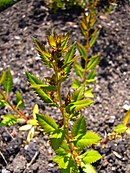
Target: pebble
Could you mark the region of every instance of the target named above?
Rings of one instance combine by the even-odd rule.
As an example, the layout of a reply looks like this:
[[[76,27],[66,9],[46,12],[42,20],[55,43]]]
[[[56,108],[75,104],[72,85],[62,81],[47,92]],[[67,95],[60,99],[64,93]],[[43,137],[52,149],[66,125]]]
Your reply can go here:
[[[127,111],[130,109],[130,105],[126,104],[124,106],[123,104],[123,109]]]
[[[2,173],[9,173],[9,171],[8,170],[4,168],[3,170],[2,168]]]

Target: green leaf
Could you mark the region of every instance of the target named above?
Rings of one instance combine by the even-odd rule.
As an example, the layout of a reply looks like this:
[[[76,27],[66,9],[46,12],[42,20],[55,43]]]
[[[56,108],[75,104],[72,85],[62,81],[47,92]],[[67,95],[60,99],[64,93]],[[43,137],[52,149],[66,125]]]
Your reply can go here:
[[[76,120],[73,125],[71,129],[71,132],[74,137],[79,137],[81,135],[85,135],[86,131],[86,122],[84,116],[82,116]]]
[[[68,32],[65,36],[61,44],[62,49],[66,49],[67,48],[70,37],[70,32]]]
[[[96,173],[96,171],[92,165],[90,164],[85,164],[82,162],[81,161],[81,166],[84,172],[87,173]]]
[[[89,43],[90,47],[91,48],[95,43],[98,37],[100,32],[97,30],[96,29],[92,35],[92,37]]]
[[[77,166],[71,156],[69,159],[69,161],[66,169],[61,168],[60,171],[62,173],[80,173],[80,172]]]
[[[96,75],[96,70],[92,70],[87,76],[87,80],[94,80],[94,79]]]
[[[74,110],[77,111],[78,111],[87,107],[93,103],[95,101],[91,100],[80,100],[73,103],[70,103],[69,108],[70,106],[70,111]]]
[[[47,115],[41,114],[36,114],[37,120],[39,124],[44,130],[46,133],[54,132],[54,129],[55,131],[58,127],[58,126],[54,119]]]
[[[74,42],[71,46],[64,58],[64,64],[66,64],[70,62],[74,56],[75,55],[76,47],[76,42]]]
[[[65,137],[65,130],[61,129],[56,129],[50,136],[51,145],[54,150],[56,151],[61,145]]]
[[[7,95],[12,91],[13,84],[12,77],[10,70],[7,70],[6,73],[4,80],[2,83],[3,83],[4,89]]]
[[[3,115],[2,118],[3,119],[0,123],[0,127],[1,126],[5,125],[8,126],[6,125],[11,126],[17,123],[17,120],[15,116],[11,114],[5,114],[7,115]]]
[[[78,42],[77,43],[78,49],[81,56],[84,60],[86,60],[87,56],[86,50],[84,46]]]
[[[17,106],[15,107],[22,109],[23,109],[24,105],[24,103],[21,93],[18,91],[16,91],[16,102]]]
[[[5,100],[1,98],[1,94],[0,96],[0,108],[2,108],[8,105],[8,104]]]
[[[77,75],[81,77],[83,77],[84,71],[84,70],[80,64],[76,62],[74,64],[74,68]]]
[[[60,168],[60,172],[63,173],[79,173],[79,171],[75,163],[74,162],[74,161],[70,155],[71,154],[66,154],[68,155],[62,155],[64,156],[58,155],[53,158],[53,161],[57,163],[59,168]]]
[[[44,90],[37,88],[39,89],[36,88],[34,89],[35,91],[42,100],[46,103],[53,103],[53,100],[48,96]],[[26,73],[27,77],[29,82],[33,85],[41,84],[44,85],[41,80],[36,77],[33,75],[27,72]]]
[[[67,142],[64,140],[59,148],[55,151],[57,155],[63,155],[61,156],[68,154],[69,150],[69,148]]]
[[[82,85],[82,86],[78,88],[78,89],[73,92],[72,97],[72,98],[75,102],[80,100],[83,99],[84,91],[84,85]]]
[[[80,87],[81,86],[81,82],[77,79],[74,78],[73,81],[72,88],[76,89]]]
[[[62,155],[58,155],[54,157],[53,160],[53,161],[57,163],[59,168],[62,169],[60,168],[64,169],[67,169],[69,162],[70,155],[69,157],[69,155],[65,155],[61,156]]]
[[[47,91],[56,91],[56,87],[52,85],[51,87],[51,85],[41,84],[33,84],[32,83],[31,88],[37,89],[41,89],[41,88]]]
[[[93,89],[94,88],[87,88],[89,89],[85,90],[85,97],[89,98],[93,98],[94,97],[92,93]]]
[[[81,148],[82,149],[83,149],[90,146],[94,144],[97,144],[101,138],[100,139],[99,135],[94,132],[90,131],[88,131],[82,138],[77,141],[76,146]]]
[[[84,154],[80,155],[80,157],[85,164],[91,164],[101,159],[102,157],[99,153],[98,151],[94,150],[89,150],[91,151],[86,151]]]
[[[65,69],[65,73],[68,74],[69,74],[71,67],[71,66],[74,61],[71,60],[74,58],[76,49],[76,42],[74,42],[71,46],[67,53],[66,54],[64,58],[64,66],[68,65],[67,66]]]
[[[100,58],[100,54],[98,54],[90,58],[88,63],[87,66],[87,70],[91,70],[95,68],[98,63],[99,65]]]
[[[114,129],[115,132],[120,133],[125,133],[127,129],[126,125],[122,124],[118,124],[120,125],[117,125]]]

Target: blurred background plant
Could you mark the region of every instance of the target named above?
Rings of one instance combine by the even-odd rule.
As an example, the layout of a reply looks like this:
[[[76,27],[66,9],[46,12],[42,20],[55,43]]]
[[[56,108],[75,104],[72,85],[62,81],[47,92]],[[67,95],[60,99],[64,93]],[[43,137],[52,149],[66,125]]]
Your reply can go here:
[[[95,3],[95,0],[43,0],[43,1],[47,6],[55,11],[60,10],[70,10],[76,8],[83,9],[87,6],[85,5],[88,4]],[[115,8],[116,4],[116,0],[96,0],[97,4],[97,7],[100,7],[104,9],[109,12],[110,11],[114,10],[112,9]]]
[[[19,1],[20,0],[0,0],[0,11],[1,11],[5,9],[10,6]]]

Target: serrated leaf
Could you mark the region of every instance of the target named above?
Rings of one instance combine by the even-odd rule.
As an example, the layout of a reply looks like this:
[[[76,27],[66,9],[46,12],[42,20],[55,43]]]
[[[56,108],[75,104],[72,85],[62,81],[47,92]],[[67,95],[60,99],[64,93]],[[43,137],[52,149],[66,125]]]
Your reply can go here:
[[[65,72],[68,74],[70,71],[71,67],[70,63],[73,58],[74,58],[76,49],[76,42],[74,42],[71,46],[67,53],[66,54],[64,58],[64,65],[68,64],[69,65],[65,68]],[[71,62],[71,64],[72,64],[72,63]]]
[[[61,129],[56,129],[50,136],[51,145],[54,150],[56,151],[61,145],[65,137],[65,130]]]
[[[69,162],[69,155],[60,156],[58,155],[54,157],[53,160],[53,161],[57,163],[59,168],[62,169],[67,169]]]
[[[92,94],[93,88],[87,88],[89,89],[85,90],[85,94],[84,92],[85,97],[89,98],[93,98],[95,96]]]
[[[94,144],[97,144],[101,138],[100,139],[99,135],[94,132],[90,131],[88,131],[82,138],[77,141],[76,146],[81,148],[82,149],[90,146]]]
[[[86,151],[84,154],[80,155],[80,157],[85,164],[91,164],[101,159],[102,157],[99,153],[98,151],[94,150],[89,150],[91,151]]]
[[[72,97],[72,98],[75,102],[80,100],[83,99],[84,91],[84,85],[82,85],[82,86],[78,88],[78,89],[73,92]]]
[[[61,156],[65,155],[69,152],[69,148],[67,142],[64,140],[59,148],[55,151],[57,155],[63,155]]]
[[[130,108],[126,113],[123,120],[123,122],[126,126],[129,122],[130,120]]]
[[[96,70],[92,70],[87,76],[87,80],[94,80],[94,79],[96,75]]]
[[[46,133],[54,132],[54,129],[55,131],[58,127],[58,126],[54,119],[47,115],[41,114],[36,114],[37,120],[39,124],[44,130]]]
[[[77,75],[81,77],[83,77],[84,71],[84,70],[80,64],[76,62],[74,64],[74,68]]]
[[[47,92],[45,92],[41,89],[35,89],[35,91],[42,100],[46,103],[53,103],[52,99],[45,93]],[[33,85],[33,84],[37,85],[35,84],[40,84],[44,85],[41,80],[36,77],[33,75],[27,72],[26,73],[27,77],[29,82]]]
[[[73,103],[70,103],[69,108],[70,106],[70,111],[74,110],[77,111],[78,111],[87,107],[91,105],[94,101],[92,100],[80,100]]]
[[[89,42],[90,48],[94,45],[98,37],[100,32],[97,30],[95,30],[91,37],[92,37]]]
[[[39,112],[39,109],[37,104],[35,104],[33,110],[33,118],[36,119],[36,114],[40,113]]]
[[[7,115],[2,115],[2,119],[3,119],[0,124],[0,126],[6,125],[7,127],[7,125],[10,126],[11,126],[17,123],[17,120],[15,116],[11,114],[5,114]]]
[[[98,63],[99,65],[100,59],[100,54],[98,54],[94,56],[90,58],[90,59],[87,65],[87,70],[91,70],[95,68]]]
[[[23,109],[24,105],[24,103],[21,93],[18,91],[16,91],[16,105],[17,103],[16,108],[18,108]]]
[[[86,50],[84,46],[78,42],[77,43],[78,49],[81,56],[84,60],[86,60],[87,56]]]
[[[71,129],[71,132],[74,137],[79,137],[81,135],[85,135],[86,131],[86,122],[84,116],[82,116],[76,120],[73,125]]]
[[[46,50],[44,45],[39,41],[34,38],[33,39],[33,40],[36,46],[36,50],[37,50],[45,65],[49,66],[47,67],[52,67],[52,66],[49,59],[51,56]]]
[[[72,88],[76,89],[80,87],[81,85],[81,83],[78,79],[74,78],[73,81]]]
[[[6,73],[4,80],[2,83],[4,87],[4,89],[7,95],[12,91],[13,84],[12,77],[10,70],[7,70]]]
[[[126,125],[122,124],[118,124],[120,125],[117,125],[114,129],[115,132],[120,133],[125,133],[127,129]]]
[[[61,168],[60,171],[60,173],[79,173],[80,172],[77,165],[75,163],[72,157],[69,157],[69,159],[68,164],[66,169]]]
[[[33,84],[32,83],[31,88],[37,89],[41,89],[42,88],[47,91],[56,91],[56,87],[52,85],[40,84]]]
[[[90,164],[85,164],[82,162],[81,161],[81,166],[84,172],[87,173],[96,173],[96,171],[92,165]]]
[[[67,48],[70,37],[70,32],[68,32],[65,36],[61,44],[62,49],[66,49]]]

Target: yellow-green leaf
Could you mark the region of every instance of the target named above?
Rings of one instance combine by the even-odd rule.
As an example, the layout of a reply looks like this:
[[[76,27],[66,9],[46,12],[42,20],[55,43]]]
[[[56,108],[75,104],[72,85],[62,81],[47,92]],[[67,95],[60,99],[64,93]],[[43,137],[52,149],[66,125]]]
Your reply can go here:
[[[82,58],[84,58],[85,61],[87,57],[87,55],[86,50],[84,46],[78,42],[77,43],[78,49],[80,54]]]
[[[120,133],[125,133],[127,128],[126,125],[122,124],[118,124],[120,125],[117,125],[114,129],[115,132]]]
[[[7,70],[6,73],[4,80],[2,83],[3,83],[4,89],[6,91],[7,95],[12,91],[13,83],[12,76],[10,70]]]
[[[123,120],[123,122],[126,126],[129,122],[130,120],[130,108],[126,113]]]
[[[85,164],[82,162],[81,161],[81,166],[84,172],[87,173],[96,173],[96,171],[92,165],[90,164]]]
[[[98,63],[99,65],[100,58],[100,54],[98,54],[94,56],[90,58],[90,59],[87,65],[87,70],[91,70],[95,68]]]
[[[6,71],[2,71],[2,73],[0,77],[0,83],[3,83],[4,79],[5,81]]]
[[[51,35],[48,36],[48,41],[51,47],[56,47],[56,42],[55,38]]]
[[[39,111],[38,105],[36,104],[35,103],[33,110],[33,118],[36,119],[36,115]]]
[[[97,144],[101,138],[100,137],[99,135],[92,131],[88,131],[82,138],[78,140],[76,146],[82,149],[90,146],[93,144]]]
[[[44,130],[47,134],[48,133],[52,132],[58,128],[58,126],[54,119],[47,115],[41,114],[36,114],[37,120],[39,124]]]
[[[80,157],[85,164],[91,164],[101,159],[102,157],[99,153],[98,151],[94,150],[90,150],[88,151],[87,151],[80,156]]]

